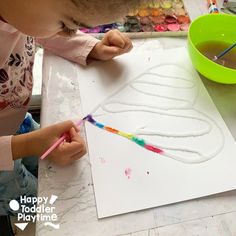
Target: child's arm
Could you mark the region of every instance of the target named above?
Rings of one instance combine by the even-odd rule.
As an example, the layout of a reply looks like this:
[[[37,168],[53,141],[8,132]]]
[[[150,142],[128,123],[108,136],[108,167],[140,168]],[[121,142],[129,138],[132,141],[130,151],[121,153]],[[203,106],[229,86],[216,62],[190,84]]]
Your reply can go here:
[[[132,43],[130,39],[126,37],[121,33],[117,30],[112,30],[106,33],[104,37],[101,41],[87,34],[77,31],[76,36],[69,38],[58,36],[52,39],[37,39],[37,42],[41,44],[44,48],[52,52],[57,55],[69,60],[83,65],[87,65],[87,59],[108,60],[112,59],[116,56],[129,52],[132,48]]]
[[[83,33],[79,31],[77,31],[76,35],[70,38],[68,38],[60,36],[55,36],[54,38],[44,39],[36,39],[36,42],[40,44],[43,48],[55,54],[71,61],[79,64],[86,65],[87,63],[87,58],[89,54],[94,47],[99,41],[99,40],[89,35]]]
[[[3,149],[0,150],[0,170],[13,170],[13,160],[31,156],[39,156],[47,150],[63,133],[67,132],[68,136],[67,140],[63,143],[48,156],[52,161],[58,165],[63,166],[70,164],[77,160],[81,157],[86,153],[86,147],[83,139],[79,136],[77,127],[75,125],[72,121],[66,121],[61,123],[50,126],[36,131],[20,135],[12,136],[0,137],[0,145]]]
[[[4,136],[0,137],[0,171],[8,171],[13,170],[14,166],[13,157],[12,159],[11,142],[12,136]]]

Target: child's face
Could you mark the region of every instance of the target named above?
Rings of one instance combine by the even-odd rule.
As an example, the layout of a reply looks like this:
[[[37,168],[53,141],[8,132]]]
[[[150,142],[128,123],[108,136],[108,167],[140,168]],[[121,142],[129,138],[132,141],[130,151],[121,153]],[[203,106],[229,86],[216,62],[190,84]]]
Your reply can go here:
[[[38,37],[49,37],[53,36],[57,34],[68,36],[72,33],[74,33],[69,30],[75,30],[81,27],[87,26],[90,27],[103,24],[108,23],[114,22],[118,17],[121,17],[127,13],[123,11],[119,10],[120,13],[114,14],[114,12],[110,12],[101,8],[91,10],[83,9],[79,9],[76,5],[75,0],[26,0],[22,1],[16,0],[12,0],[9,2],[7,0],[8,8],[4,11],[0,10],[0,13],[3,19],[23,33],[31,36]]]

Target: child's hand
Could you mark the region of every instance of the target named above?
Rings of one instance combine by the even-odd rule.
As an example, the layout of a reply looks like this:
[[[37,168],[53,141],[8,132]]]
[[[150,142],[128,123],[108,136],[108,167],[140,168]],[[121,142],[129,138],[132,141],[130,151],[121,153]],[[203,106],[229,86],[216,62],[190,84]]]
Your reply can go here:
[[[44,139],[42,141],[45,148],[41,154],[47,150],[52,144],[66,132],[68,135],[65,141],[58,146],[55,150],[51,152],[48,158],[58,165],[63,166],[68,165],[79,159],[84,155],[86,154],[86,148],[84,140],[81,137],[78,132],[80,131],[78,129],[72,121],[67,121],[61,123],[50,126],[41,130],[39,135]]]
[[[132,48],[132,43],[130,39],[122,34],[120,31],[116,30],[112,30],[107,33],[106,33],[104,37],[100,42],[96,44],[88,56],[88,58],[93,59],[102,60],[106,61],[111,59],[115,57],[116,56],[129,52]]]
[[[48,158],[58,165],[61,166],[69,165],[83,156],[86,152],[86,148],[84,140],[80,137],[78,133],[78,129],[72,121],[64,121],[66,122],[59,123],[36,131],[25,134],[13,136],[12,141],[12,146],[13,160],[18,159],[23,157],[32,156],[40,156],[66,132],[68,136],[65,141],[58,146],[55,150],[51,152]]]
[[[80,136],[78,132],[79,131],[78,129],[72,121],[66,121],[61,123],[53,125],[49,127],[42,129],[41,132],[42,137],[47,137],[44,142],[44,146],[45,148],[43,152],[47,150],[60,136],[66,132],[68,135],[67,139],[62,143],[53,151],[52,151],[48,157],[51,160],[55,163],[60,166],[65,166],[72,163],[82,157],[86,152],[86,147],[84,141]]]

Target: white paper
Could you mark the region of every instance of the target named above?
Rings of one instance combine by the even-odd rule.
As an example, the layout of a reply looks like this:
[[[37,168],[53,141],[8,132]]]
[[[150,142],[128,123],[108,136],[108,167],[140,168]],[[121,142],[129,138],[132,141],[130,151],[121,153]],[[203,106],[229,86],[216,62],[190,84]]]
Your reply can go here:
[[[82,107],[84,115],[92,113],[97,121],[122,131],[135,134],[149,142],[164,149],[170,155],[164,156],[151,152],[124,138],[100,129],[86,122],[86,131],[98,213],[99,218],[111,216],[174,203],[231,190],[236,188],[236,147],[235,142],[192,65],[185,48],[180,48],[166,51],[158,51],[150,53],[133,53],[124,55],[111,62],[94,62],[87,68],[77,68],[81,94]]]

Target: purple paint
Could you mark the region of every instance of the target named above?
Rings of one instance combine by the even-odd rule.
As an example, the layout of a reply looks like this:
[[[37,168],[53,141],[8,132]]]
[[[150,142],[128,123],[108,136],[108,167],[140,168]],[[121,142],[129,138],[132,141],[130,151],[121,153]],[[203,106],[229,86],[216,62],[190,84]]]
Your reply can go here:
[[[91,115],[88,115],[86,118],[87,121],[92,123],[93,124],[97,123],[96,122]]]

